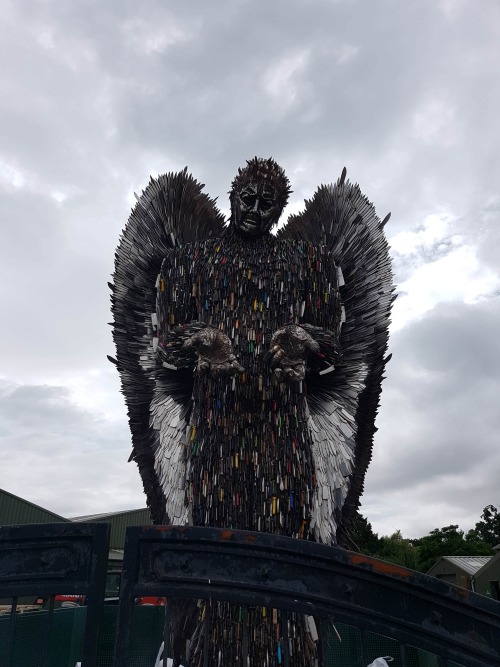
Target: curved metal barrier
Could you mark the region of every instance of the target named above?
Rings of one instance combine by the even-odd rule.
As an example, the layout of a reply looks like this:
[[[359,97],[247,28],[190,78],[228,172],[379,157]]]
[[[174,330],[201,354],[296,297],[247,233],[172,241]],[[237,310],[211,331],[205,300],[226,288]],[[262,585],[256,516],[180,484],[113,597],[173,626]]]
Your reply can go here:
[[[133,601],[136,596],[148,595],[225,601],[245,606],[257,605],[299,612],[322,619],[334,619],[420,648],[441,657],[441,666],[450,661],[469,667],[499,666],[500,662],[500,603],[419,573],[359,554],[302,540],[261,533],[208,528],[154,526],[145,528],[131,527],[127,529],[114,665],[118,667],[126,666]]]

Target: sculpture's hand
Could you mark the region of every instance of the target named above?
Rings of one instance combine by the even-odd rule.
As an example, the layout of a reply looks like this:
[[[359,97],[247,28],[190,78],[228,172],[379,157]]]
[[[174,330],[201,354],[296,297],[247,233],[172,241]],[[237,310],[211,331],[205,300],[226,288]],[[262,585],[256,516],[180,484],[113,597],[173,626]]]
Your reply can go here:
[[[197,369],[200,374],[207,374],[213,377],[235,374],[240,374],[244,372],[244,368],[238,363],[234,354],[230,339],[222,332],[218,329],[209,326],[197,332],[188,338],[184,343],[182,347],[186,350],[194,350],[198,355]]]
[[[288,325],[276,331],[271,339],[270,350],[267,355],[274,372],[275,377],[280,381],[300,381],[304,379],[306,371],[306,363],[307,357],[310,352],[317,354],[320,350],[319,344],[301,327],[297,325]]]

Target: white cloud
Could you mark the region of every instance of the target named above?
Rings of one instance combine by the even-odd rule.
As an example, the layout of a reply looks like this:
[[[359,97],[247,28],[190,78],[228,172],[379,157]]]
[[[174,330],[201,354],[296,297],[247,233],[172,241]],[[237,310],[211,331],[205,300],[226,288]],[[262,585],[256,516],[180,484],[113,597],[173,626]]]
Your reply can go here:
[[[479,263],[476,248],[469,246],[461,246],[435,261],[420,265],[409,278],[399,285],[398,289],[399,295],[393,310],[393,321],[392,330],[396,331],[435,307],[439,304],[456,301],[472,304],[495,293],[500,287],[500,275]]]
[[[440,9],[444,14],[448,18],[453,18],[460,14],[467,4],[465,0],[439,0],[437,4]]]
[[[47,376],[46,383],[48,387],[63,388],[67,393],[67,398],[75,408],[94,415],[101,419],[115,421],[124,425],[127,421],[126,408],[121,391],[118,373],[115,366],[109,361],[107,367],[83,368],[78,372],[73,368],[68,372],[60,372],[51,377]]]
[[[51,194],[52,198],[58,203],[60,204],[64,202],[67,198],[69,196],[65,193],[60,191],[53,191]]]
[[[421,228],[416,231],[407,230],[399,232],[389,240],[392,251],[400,255],[410,255],[418,252],[423,248],[427,248],[435,245],[449,237],[450,233],[450,223],[454,220],[448,213],[442,214],[433,214],[426,217]]]
[[[307,49],[283,58],[269,68],[264,77],[264,88],[267,93],[279,103],[279,107],[283,111],[290,107],[297,99],[299,92],[299,86],[298,77],[307,67],[310,55]]]
[[[170,47],[178,43],[193,39],[198,29],[199,24],[195,22],[188,27],[181,26],[177,20],[171,15],[168,20],[163,19],[160,25],[152,21],[147,21],[139,17],[135,17],[127,21],[123,24],[122,29],[125,39],[131,43],[136,51],[148,55],[155,55],[162,54]]]
[[[413,120],[413,127],[415,136],[427,144],[437,144],[446,148],[451,148],[457,141],[459,136],[459,132],[455,109],[450,104],[443,100],[435,99],[427,102],[418,110],[414,113]]]
[[[19,189],[25,186],[26,182],[25,176],[22,171],[10,164],[6,161],[0,157],[0,179],[3,181],[4,185],[10,186]]]
[[[399,295],[393,309],[393,321],[392,330],[396,331],[440,304],[450,302],[460,302],[471,304],[495,294],[500,286],[500,271],[481,262],[479,243],[481,239],[480,234],[473,236],[469,230],[464,234],[465,224],[454,216],[452,212],[446,210],[425,217],[422,225],[418,229],[401,231],[389,239],[393,256]]]
[[[33,193],[55,201],[59,204],[63,203],[70,197],[82,193],[81,187],[62,182],[55,183],[51,183],[41,175],[32,170],[22,167],[18,164],[10,162],[0,156],[0,186],[8,192],[19,190],[23,190],[27,193]]]
[[[49,50],[53,50],[56,46],[53,33],[50,28],[44,28],[39,34],[37,38],[37,42],[44,48]]]
[[[357,56],[359,52],[359,46],[351,44],[345,44],[341,45],[334,49],[334,53],[338,64],[347,64]]]

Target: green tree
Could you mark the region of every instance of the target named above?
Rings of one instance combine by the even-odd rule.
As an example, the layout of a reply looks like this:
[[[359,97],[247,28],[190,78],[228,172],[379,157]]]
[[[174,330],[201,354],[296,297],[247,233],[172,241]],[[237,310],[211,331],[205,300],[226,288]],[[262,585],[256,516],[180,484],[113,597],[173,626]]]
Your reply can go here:
[[[421,538],[415,542],[419,552],[418,565],[418,569],[423,572],[428,571],[441,556],[469,556],[492,555],[494,550],[487,544],[473,536],[468,534],[466,539],[463,531],[459,529],[458,525],[451,525],[442,528],[432,530],[428,535]]]
[[[379,543],[378,534],[374,533],[370,522],[362,515],[357,511],[349,532],[349,538],[351,543],[348,548],[355,551],[369,555],[374,556],[378,553]]]
[[[358,512],[356,515],[350,530],[351,548],[357,551],[383,560],[414,569],[416,569],[418,562],[418,551],[410,540],[404,538],[399,530],[390,536],[384,536],[380,538],[373,530],[370,522],[362,515]]]
[[[483,510],[481,517],[482,521],[477,522],[474,531],[469,531],[468,536],[472,533],[474,533],[477,539],[492,547],[494,547],[500,544],[500,515],[498,512],[497,508],[492,505],[488,505]]]
[[[379,541],[379,550],[377,556],[378,558],[412,569],[417,569],[419,560],[419,551],[412,540],[405,539],[399,530],[389,536],[383,536]]]

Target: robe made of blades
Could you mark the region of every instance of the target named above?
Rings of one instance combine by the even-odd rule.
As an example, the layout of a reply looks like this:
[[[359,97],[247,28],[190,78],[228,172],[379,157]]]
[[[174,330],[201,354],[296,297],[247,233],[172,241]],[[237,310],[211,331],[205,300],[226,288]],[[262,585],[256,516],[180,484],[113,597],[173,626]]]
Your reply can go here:
[[[193,524],[262,531],[299,538],[310,538],[317,497],[316,469],[307,400],[307,382],[278,382],[268,361],[272,334],[287,324],[305,325],[320,341],[324,332],[338,331],[341,314],[337,267],[327,249],[309,243],[278,241],[270,235],[254,241],[243,240],[235,234],[210,241],[191,243],[169,252],[163,263],[157,286],[158,356],[170,365],[193,367],[196,360],[183,352],[182,343],[193,331],[205,326],[217,327],[229,337],[244,374],[213,379],[195,372],[193,386],[193,410],[183,440],[188,460],[186,477],[180,485],[170,480],[171,488],[165,488],[168,511],[172,492],[181,494],[183,485],[188,521]],[[211,622],[213,660],[231,665],[242,658],[242,636],[246,634],[251,664],[264,664],[268,653],[275,657],[284,650],[281,632],[283,620],[278,610],[257,609],[259,619],[243,622],[239,610],[220,602]],[[312,619],[293,614],[289,619],[290,637],[287,642],[290,664],[300,667],[316,659],[318,650],[307,628]],[[203,624],[200,620],[195,627],[190,665],[201,665]],[[327,366],[333,362],[331,346],[328,353],[321,352],[312,364]],[[175,443],[164,443],[164,452],[175,450]],[[252,641],[247,638],[256,632],[260,635]],[[180,437],[174,429],[170,437]]]
[[[308,417],[307,382],[279,383],[266,358],[273,332],[288,324],[309,325],[321,330],[337,329],[340,318],[340,299],[336,266],[328,250],[308,243],[277,242],[271,235],[252,242],[228,235],[216,240],[187,244],[179,250],[172,250],[164,260],[158,284],[158,322],[160,351],[164,358],[179,359],[180,329],[186,336],[193,326],[206,325],[220,328],[230,339],[239,362],[246,369],[243,375],[213,379],[195,374],[193,392],[193,409],[185,441],[189,461],[185,500],[190,509],[188,519],[192,524],[256,530],[296,537],[307,537],[314,510],[316,475]],[[185,366],[195,361],[189,358],[182,362]],[[324,366],[330,361],[323,356]]]

